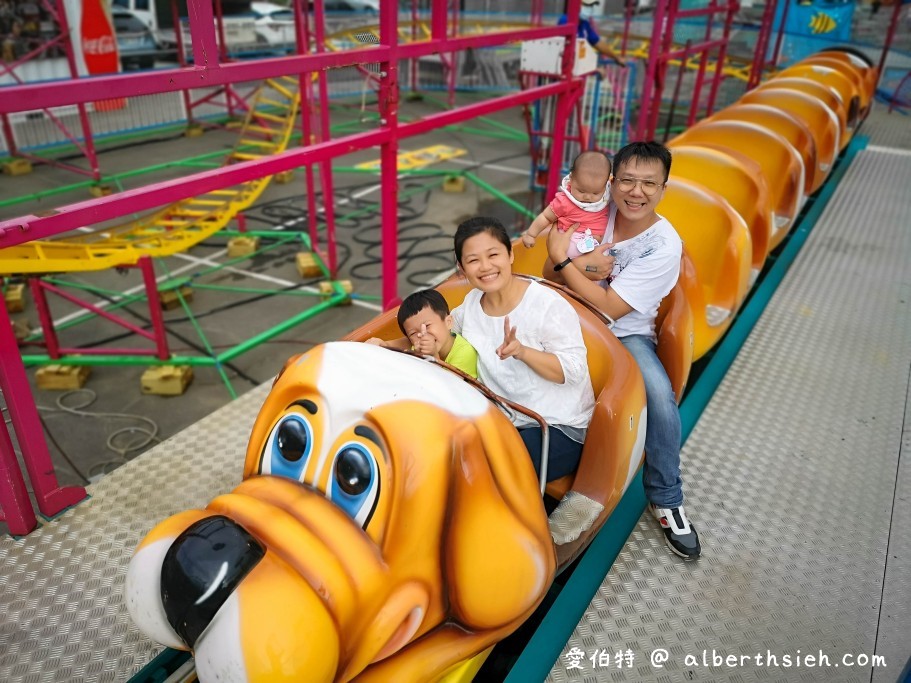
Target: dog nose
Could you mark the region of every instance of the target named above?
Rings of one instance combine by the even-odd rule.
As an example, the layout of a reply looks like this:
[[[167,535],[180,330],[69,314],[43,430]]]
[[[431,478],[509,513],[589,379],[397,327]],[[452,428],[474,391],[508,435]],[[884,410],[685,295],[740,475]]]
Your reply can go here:
[[[265,549],[250,533],[227,517],[214,516],[196,522],[182,533],[170,547],[163,562],[161,576],[161,596],[168,622],[189,647],[193,648],[197,639],[244,577],[258,564],[265,554]]]

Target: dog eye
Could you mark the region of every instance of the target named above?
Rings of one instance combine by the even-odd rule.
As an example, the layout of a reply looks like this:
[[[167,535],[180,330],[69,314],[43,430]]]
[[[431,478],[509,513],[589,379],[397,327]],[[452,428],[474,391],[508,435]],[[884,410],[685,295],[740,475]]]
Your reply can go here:
[[[309,444],[309,439],[306,428],[297,420],[286,420],[280,426],[277,435],[276,445],[283,458],[290,462],[295,462],[301,459],[307,451]]]
[[[342,451],[338,456],[335,475],[339,486],[346,494],[353,496],[361,495],[369,486],[371,478],[371,469],[367,456],[361,449],[350,447]]]
[[[378,467],[374,456],[363,445],[356,443],[349,443],[342,446],[336,454],[332,467],[332,478],[327,496],[362,527],[366,527],[374,511],[378,497],[379,485]]]
[[[312,428],[309,422],[304,416],[297,414],[292,414],[284,417],[275,426],[266,443],[260,467],[260,473],[281,476],[301,481],[313,446],[313,435]]]

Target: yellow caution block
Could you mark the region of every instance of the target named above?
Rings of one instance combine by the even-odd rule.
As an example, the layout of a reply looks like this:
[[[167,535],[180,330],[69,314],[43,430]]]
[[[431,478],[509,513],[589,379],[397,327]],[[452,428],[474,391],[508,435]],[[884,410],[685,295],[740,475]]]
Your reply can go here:
[[[32,172],[32,165],[27,159],[16,158],[3,163],[2,166],[2,173],[13,176],[24,175]]]
[[[36,371],[36,383],[39,389],[50,390],[73,390],[82,388],[85,384],[90,373],[90,367],[86,366],[64,365],[48,365]]]
[[[249,256],[255,253],[259,247],[259,237],[238,236],[230,239],[228,243],[228,258],[236,258]]]
[[[24,294],[25,288],[24,284],[17,283],[7,285],[4,294],[5,303],[7,311],[11,313],[24,311]]]
[[[462,156],[466,154],[466,150],[445,145],[435,145],[418,150],[397,154],[397,169],[401,171],[422,168],[432,164]],[[354,168],[379,171],[381,164],[380,160],[360,163]]]
[[[325,296],[331,296],[335,294],[335,290],[333,286],[333,282],[327,281],[323,281],[319,283],[320,293]],[[340,285],[343,290],[346,294],[350,295],[353,292],[353,286],[350,280],[339,280],[334,283]],[[351,302],[350,296],[341,302],[349,306]]]
[[[94,197],[98,198],[110,195],[114,191],[110,185],[102,184],[96,184],[89,187],[89,193]]]
[[[228,258],[239,258],[242,256],[252,256],[259,247],[259,237],[232,237],[228,242]]]
[[[199,124],[190,124],[184,131],[184,137],[198,137],[204,134],[204,128]]]
[[[286,184],[292,182],[294,175],[293,171],[289,170],[276,173],[273,177],[276,183],[281,184]]]
[[[318,260],[314,254],[310,252],[298,252],[296,256],[296,264],[301,277],[304,278],[318,277],[322,276],[324,272]]]
[[[443,183],[443,191],[451,193],[461,193],[465,191],[465,180],[463,176],[451,175],[446,177]]]
[[[16,341],[19,342],[23,342],[32,332],[31,323],[25,319],[12,320],[12,327]]]
[[[182,395],[193,378],[192,368],[187,365],[184,366],[158,366],[148,368],[141,377],[141,390],[143,394],[166,395]]]
[[[193,299],[193,291],[191,287],[187,286],[182,286],[178,288],[158,292],[160,304],[163,310],[171,310],[180,306],[180,298],[178,295],[178,291],[185,301],[189,304]]]

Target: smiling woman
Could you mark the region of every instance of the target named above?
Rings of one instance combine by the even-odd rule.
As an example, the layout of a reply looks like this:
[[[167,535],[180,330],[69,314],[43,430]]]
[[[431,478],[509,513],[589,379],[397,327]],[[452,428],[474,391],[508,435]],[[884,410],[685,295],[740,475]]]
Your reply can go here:
[[[510,240],[503,226],[495,218],[477,217],[460,224],[455,235],[455,253],[458,264],[473,289],[453,312],[453,329],[464,336],[478,352],[478,378],[493,392],[537,412],[551,426],[547,480],[552,481],[574,472],[578,466],[586,433],[594,408],[594,396],[579,319],[572,307],[560,295],[535,282],[515,277],[512,272],[513,255]],[[513,419],[538,472],[541,468],[542,434],[540,427],[521,413]]]

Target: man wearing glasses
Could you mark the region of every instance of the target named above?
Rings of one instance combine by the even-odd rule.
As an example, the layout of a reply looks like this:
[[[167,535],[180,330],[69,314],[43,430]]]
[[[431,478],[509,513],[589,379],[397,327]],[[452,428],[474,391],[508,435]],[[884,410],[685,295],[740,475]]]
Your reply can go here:
[[[681,422],[672,387],[656,352],[655,320],[660,302],[672,290],[679,276],[682,242],[671,224],[656,212],[667,182],[671,165],[671,152],[657,142],[636,142],[625,146],[615,155],[607,229],[600,248],[573,259],[566,257],[573,228],[563,232],[553,229],[548,233],[547,248],[554,267],[545,269],[545,277],[562,282],[587,299],[615,321],[613,332],[636,360],[644,379],[647,396],[647,424],[643,481],[651,511],[661,524],[669,549],[686,559],[696,559],[701,551],[698,535],[684,512],[680,462]]]

